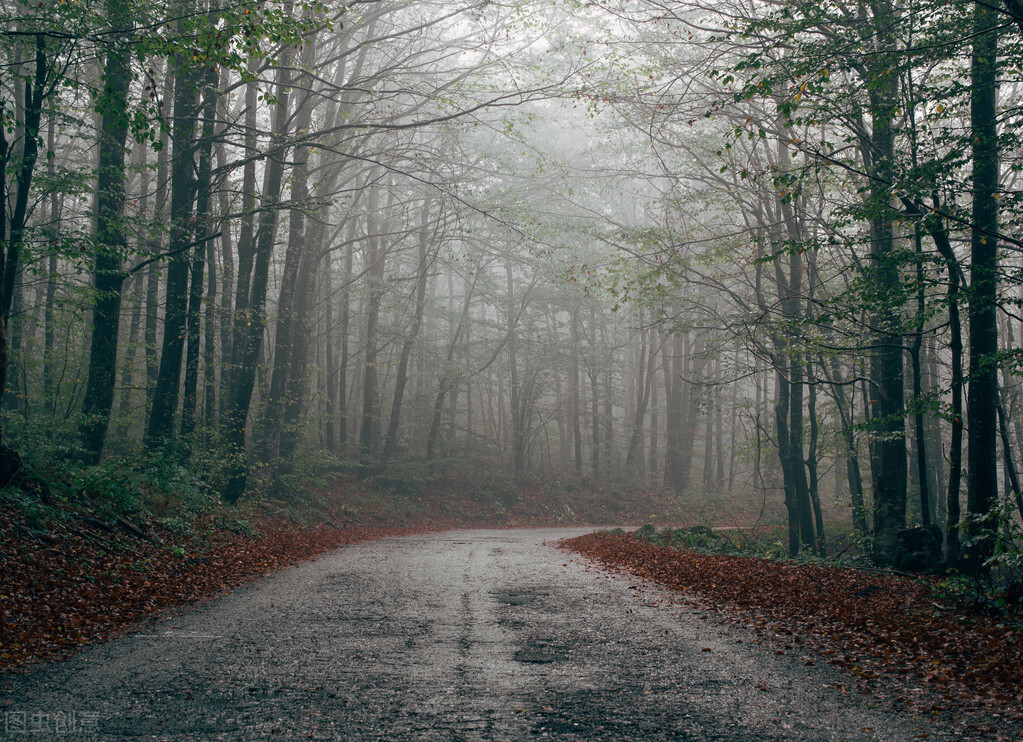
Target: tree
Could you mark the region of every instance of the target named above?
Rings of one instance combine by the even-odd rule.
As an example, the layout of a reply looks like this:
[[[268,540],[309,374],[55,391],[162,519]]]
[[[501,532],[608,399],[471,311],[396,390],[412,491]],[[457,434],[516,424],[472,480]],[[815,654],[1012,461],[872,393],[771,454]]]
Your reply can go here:
[[[129,41],[133,31],[132,10],[127,0],[106,0],[105,7],[110,31],[101,92],[96,105],[102,122],[99,146],[99,167],[97,175],[97,208],[95,230],[97,250],[94,265],[95,300],[88,375],[82,409],[83,419],[81,430],[82,459],[89,464],[98,464],[107,434],[115,386],[122,285],[125,277],[122,269],[127,243],[124,224],[126,166],[125,155],[129,127],[128,110],[129,87],[132,79]]]
[[[993,10],[983,3],[975,3],[970,104],[973,181],[969,307],[970,366],[967,402],[968,427],[968,509],[972,519],[967,524],[967,533],[971,540],[963,558],[965,567],[973,573],[983,569],[985,561],[993,555],[997,527],[993,511],[998,499],[998,468],[996,447],[998,395],[997,372],[998,367],[997,296],[998,242],[999,149],[997,128],[998,20]]]

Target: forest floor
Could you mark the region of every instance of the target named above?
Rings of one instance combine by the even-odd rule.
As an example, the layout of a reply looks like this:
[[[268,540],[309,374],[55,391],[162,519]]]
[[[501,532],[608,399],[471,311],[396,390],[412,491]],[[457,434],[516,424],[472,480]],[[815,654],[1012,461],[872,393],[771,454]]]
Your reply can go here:
[[[659,492],[596,492],[576,482],[551,482],[527,486],[449,480],[409,491],[378,482],[371,488],[349,476],[323,479],[302,502],[262,500],[245,503],[241,508],[203,507],[192,513],[154,508],[127,517],[85,501],[51,507],[0,496],[0,672],[23,672],[41,661],[67,658],[84,648],[145,627],[168,612],[207,599],[343,545],[387,537],[470,527],[674,524],[718,524],[745,539],[761,514],[759,507],[723,501],[695,506]],[[945,582],[878,572],[673,549],[604,531],[564,543],[605,566],[653,580],[754,631],[760,642],[777,645],[774,652],[800,654],[806,664],[825,663],[845,671],[850,689],[868,690],[918,714],[977,716],[972,732],[999,731],[1002,722],[1019,731],[1021,722],[1018,689],[1023,683],[1023,622],[1011,616],[981,615],[961,608]]]
[[[680,601],[695,601],[702,611],[713,611],[722,621],[754,630],[757,644],[773,645],[775,655],[798,654],[807,666],[823,662],[842,669],[848,678],[848,689],[866,693],[911,712],[959,719],[974,734],[993,739],[1021,739],[1023,725],[1023,614],[987,615],[952,605],[961,596],[950,594],[947,581],[875,570],[773,561],[769,559],[710,553],[656,544],[633,533],[603,531],[564,540],[561,547],[582,554],[605,567],[650,580],[679,594]]]
[[[682,523],[684,511],[693,511],[662,492],[596,492],[577,483],[555,482],[520,487],[506,481],[446,480],[409,490],[402,482],[363,483],[350,476],[324,477],[298,500],[254,500],[234,509],[206,501],[176,508],[152,497],[147,507],[125,514],[89,496],[46,504],[22,493],[0,493],[0,671],[15,671],[40,661],[65,658],[81,649],[143,626],[145,621],[172,609],[206,599],[343,545],[387,537],[455,528],[597,524],[638,525],[653,520]]]
[[[128,636],[25,673],[0,675],[0,713],[15,731],[41,728],[88,731],[103,739],[168,741],[280,739],[411,742],[519,742],[530,739],[614,742],[625,740],[683,740],[687,742],[905,742],[909,740],[1018,740],[1021,727],[989,711],[966,718],[893,705],[857,692],[853,680],[837,666],[816,662],[808,646],[777,647],[722,611],[706,611],[694,599],[557,548],[558,541],[589,532],[586,528],[463,529],[374,540],[342,548],[166,618]]]

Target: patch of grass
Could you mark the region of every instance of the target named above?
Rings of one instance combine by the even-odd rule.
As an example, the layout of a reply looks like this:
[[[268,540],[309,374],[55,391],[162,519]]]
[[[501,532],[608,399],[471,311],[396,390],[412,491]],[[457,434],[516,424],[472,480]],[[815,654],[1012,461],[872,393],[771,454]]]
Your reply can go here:
[[[634,537],[658,546],[665,546],[679,549],[683,548],[712,553],[722,553],[735,551],[734,545],[722,534],[705,525],[700,525],[677,528],[665,528],[659,531],[653,525],[648,524],[643,526],[634,533]]]

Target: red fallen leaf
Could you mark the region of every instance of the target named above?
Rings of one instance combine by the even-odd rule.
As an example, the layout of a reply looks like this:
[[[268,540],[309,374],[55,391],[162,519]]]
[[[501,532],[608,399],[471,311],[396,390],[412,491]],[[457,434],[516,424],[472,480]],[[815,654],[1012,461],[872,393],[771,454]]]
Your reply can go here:
[[[625,535],[602,533],[567,539],[560,546],[583,554],[603,566],[646,577],[669,588],[700,596],[711,604],[726,608],[756,631],[773,637],[773,641],[787,641],[826,657],[830,663],[865,680],[887,675],[905,676],[916,682],[930,680],[947,692],[946,708],[968,709],[972,705],[1001,709],[1019,699],[1019,688],[1023,683],[1023,644],[992,617],[955,615],[932,604],[927,581],[906,579],[895,575],[812,565],[800,565],[725,555],[696,555],[691,552],[653,546]]]
[[[400,528],[374,528],[359,526],[303,532],[290,523],[266,521],[258,524],[262,538],[222,531],[211,519],[198,522],[193,542],[183,544],[180,536],[153,526],[153,540],[144,542],[117,533],[101,534],[86,540],[69,533],[50,548],[40,550],[37,543],[23,534],[21,513],[8,503],[0,503],[0,584],[4,588],[3,621],[0,625],[0,669],[20,666],[42,658],[62,656],[84,644],[103,641],[168,606],[191,602],[236,586],[338,546],[386,536],[421,532],[431,529],[426,522]],[[164,544],[185,545],[185,556],[170,554]]]

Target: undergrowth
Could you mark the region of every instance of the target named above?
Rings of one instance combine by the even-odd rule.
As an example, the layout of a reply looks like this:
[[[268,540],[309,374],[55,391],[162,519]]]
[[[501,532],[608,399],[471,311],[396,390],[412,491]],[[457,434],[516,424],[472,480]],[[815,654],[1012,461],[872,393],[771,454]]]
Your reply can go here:
[[[781,563],[843,567],[854,569],[871,568],[868,554],[850,527],[838,523],[826,532],[825,543],[831,545],[830,556],[821,556],[807,550],[794,557],[789,555],[787,544],[787,526],[783,523],[768,523],[754,531],[740,528],[716,529],[706,525],[658,529],[649,523],[632,532],[632,538],[652,545],[687,550],[702,554],[754,557]],[[1002,555],[989,570],[976,575],[965,575],[950,569],[939,575],[920,575],[917,580],[928,589],[929,598],[939,609],[963,615],[1000,617],[1023,628],[1023,571],[1016,560]]]

